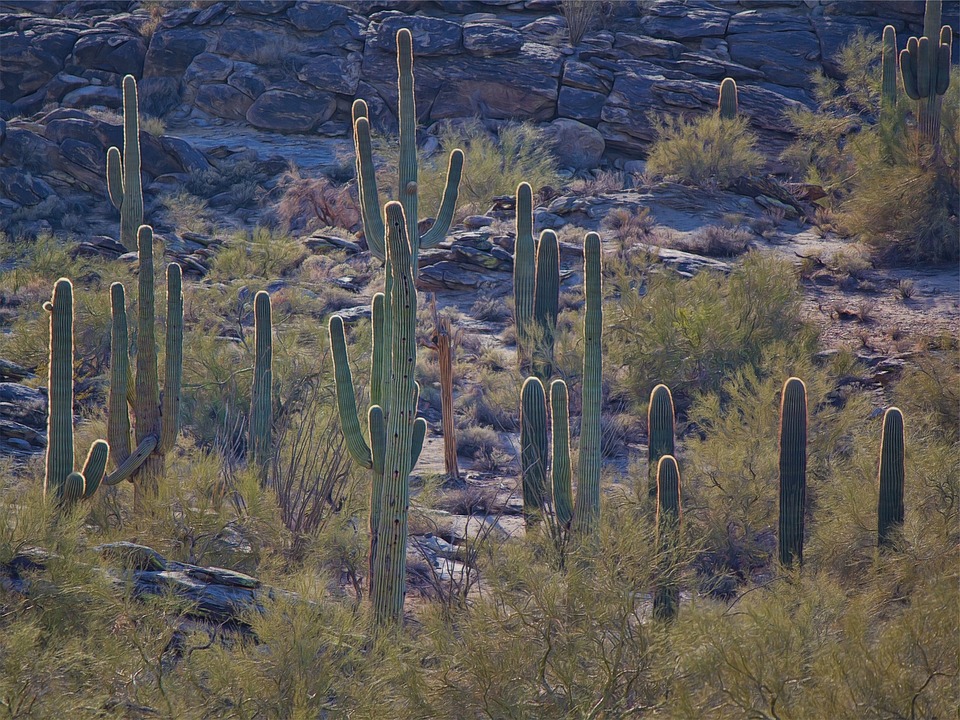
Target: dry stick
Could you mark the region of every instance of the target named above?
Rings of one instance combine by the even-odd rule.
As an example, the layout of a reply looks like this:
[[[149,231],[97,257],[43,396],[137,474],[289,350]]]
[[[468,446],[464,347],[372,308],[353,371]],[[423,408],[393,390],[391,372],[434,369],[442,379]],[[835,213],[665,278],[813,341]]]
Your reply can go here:
[[[435,295],[431,295],[431,303],[435,332],[431,339],[429,347],[437,352],[440,374],[442,422],[442,431],[444,443],[444,454],[445,472],[448,480],[460,484],[460,475],[458,465],[453,396],[453,351],[456,340],[451,331],[451,323],[448,317],[439,317]]]

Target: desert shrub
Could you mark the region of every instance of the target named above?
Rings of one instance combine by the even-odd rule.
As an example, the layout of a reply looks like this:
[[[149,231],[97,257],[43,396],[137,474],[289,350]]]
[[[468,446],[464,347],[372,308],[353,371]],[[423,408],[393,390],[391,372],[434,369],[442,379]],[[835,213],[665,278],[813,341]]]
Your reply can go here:
[[[590,0],[562,0],[559,7],[566,21],[569,35],[570,44],[574,46],[578,45],[585,34],[591,30],[598,21],[601,10],[601,3]]]
[[[356,232],[360,227],[360,209],[352,194],[350,186],[337,186],[325,177],[310,178],[302,176],[298,168],[294,167],[282,175],[278,183],[278,190],[281,194],[275,206],[276,213],[282,225],[289,233],[306,234],[324,227],[344,227]]]
[[[160,203],[166,212],[169,222],[175,227],[177,232],[185,232],[206,233],[211,230],[212,225],[206,201],[184,190],[180,190],[174,193],[169,193],[160,197]]]
[[[655,140],[648,151],[647,172],[667,176],[674,176],[685,182],[701,185],[715,184],[722,186],[738,178],[758,172],[763,163],[763,157],[756,149],[757,137],[749,130],[747,119],[723,120],[715,113],[708,113],[692,120],[676,117],[654,118]]]
[[[679,238],[670,245],[674,248],[701,255],[726,258],[742,255],[749,250],[753,239],[752,235],[748,231],[738,228],[728,228],[715,225],[710,225],[702,228],[691,236],[684,236]]]
[[[247,233],[237,233],[227,240],[223,247],[219,249],[211,265],[211,277],[225,281],[229,281],[244,278],[261,278],[267,280],[274,280],[285,275],[294,269],[306,256],[306,250],[301,243],[284,233],[275,233],[263,227],[258,227]]]

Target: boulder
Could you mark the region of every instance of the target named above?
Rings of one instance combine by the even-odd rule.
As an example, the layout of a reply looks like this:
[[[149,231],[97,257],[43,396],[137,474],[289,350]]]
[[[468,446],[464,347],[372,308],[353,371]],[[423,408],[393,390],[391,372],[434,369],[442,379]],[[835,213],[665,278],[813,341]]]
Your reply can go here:
[[[558,102],[558,116],[565,118],[571,118],[595,127],[599,123],[606,98],[606,94],[566,86],[562,86],[559,93]]]
[[[45,427],[47,419],[47,397],[45,392],[14,382],[0,382],[0,416],[23,424],[29,427],[40,429]]]
[[[601,69],[589,63],[570,60],[564,64],[562,85],[604,94],[608,93],[612,87],[614,74],[610,71]]]
[[[573,119],[567,118],[559,118],[550,123],[545,129],[553,144],[553,153],[558,159],[560,165],[578,170],[585,170],[592,169],[598,166],[605,149],[605,143],[602,134],[595,128]]]
[[[425,57],[441,55],[457,55],[462,49],[462,30],[460,25],[452,21],[439,18],[390,12],[384,17],[367,41],[367,49],[388,54],[395,60],[396,54],[396,35],[399,29],[406,28],[412,33],[414,57]]]
[[[730,56],[735,62],[760,71],[771,81],[779,85],[799,87],[809,87],[811,83],[811,74],[820,67],[820,43],[814,33],[809,31],[784,33],[778,42],[776,33],[764,32],[746,32],[729,36],[728,41]]]
[[[648,58],[652,57],[670,59],[677,59],[688,49],[683,44],[678,42],[645,36],[641,36],[627,33],[616,33],[614,47],[625,51],[632,56],[638,58]]]
[[[44,181],[16,168],[8,167],[0,167],[0,189],[5,197],[21,205],[34,205],[54,194],[54,190]]]
[[[246,119],[250,124],[262,129],[280,132],[308,132],[318,124],[328,120],[333,114],[336,108],[336,99],[332,94],[318,93],[310,97],[306,97],[289,92],[271,90],[262,94],[247,110]]]
[[[247,113],[253,103],[250,97],[231,85],[219,83],[201,85],[195,96],[194,103],[201,110],[213,116],[229,120],[240,121],[247,119]]]
[[[247,13],[258,15],[272,15],[280,12],[288,8],[293,4],[293,0],[238,0],[239,9]]]
[[[310,32],[321,32],[346,21],[350,13],[346,7],[330,3],[306,2],[302,0],[287,10],[286,14],[291,23],[299,30]]]
[[[360,79],[361,69],[363,56],[359,53],[350,53],[344,56],[336,55],[323,55],[315,58],[302,65],[297,74],[299,80],[320,90],[355,96]]]
[[[724,36],[731,14],[704,0],[662,0],[651,7],[640,23],[644,34],[663,39],[681,41],[708,37]]]
[[[101,106],[113,109],[119,109],[122,105],[122,90],[118,87],[111,87],[95,85],[88,85],[71,91],[62,97],[62,105],[78,108],[87,108],[95,106]]]
[[[513,53],[519,51],[523,43],[523,38],[521,34],[512,28],[497,23],[487,22],[477,22],[464,25],[463,30],[463,45],[465,50],[473,55],[486,56]]]
[[[143,71],[143,66],[147,48],[142,38],[134,35],[122,35],[110,30],[102,30],[95,28],[81,34],[73,48],[73,62],[86,68],[107,70],[121,75],[130,74],[140,77]]]
[[[195,57],[207,49],[207,39],[200,31],[193,28],[161,29],[152,36],[144,61],[143,77],[170,76],[181,77]]]
[[[233,70],[235,64],[230,60],[214,53],[205,52],[197,55],[192,61],[183,75],[183,81],[189,85],[198,85],[208,83],[224,82]]]

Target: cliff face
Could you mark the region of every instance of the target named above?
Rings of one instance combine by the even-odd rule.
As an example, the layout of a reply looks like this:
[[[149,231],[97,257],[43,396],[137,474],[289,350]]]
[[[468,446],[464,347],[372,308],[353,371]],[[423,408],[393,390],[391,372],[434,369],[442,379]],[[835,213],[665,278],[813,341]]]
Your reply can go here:
[[[395,32],[408,26],[414,35],[419,113],[424,124],[443,119],[473,117],[543,121],[565,118],[596,128],[609,149],[636,155],[652,137],[647,113],[707,110],[715,105],[719,80],[729,76],[739,81],[741,108],[758,130],[774,141],[783,135],[782,109],[810,102],[810,74],[818,69],[834,73],[832,58],[843,43],[858,31],[879,35],[885,23],[894,24],[900,37],[921,32],[923,0],[899,0],[895,2],[804,0],[650,0],[604,4],[593,29],[574,48],[569,44],[566,22],[555,0],[482,0],[447,2],[335,3],[277,0],[175,4],[161,12],[124,0],[7,0],[0,2],[0,117],[32,115],[54,104],[72,108],[119,107],[121,75],[129,72],[139,78],[143,113],[166,116],[169,125],[236,122],[271,131],[348,136],[350,101],[361,96],[370,103],[374,122],[384,128],[395,127]],[[958,24],[958,3],[946,2],[943,21]]]

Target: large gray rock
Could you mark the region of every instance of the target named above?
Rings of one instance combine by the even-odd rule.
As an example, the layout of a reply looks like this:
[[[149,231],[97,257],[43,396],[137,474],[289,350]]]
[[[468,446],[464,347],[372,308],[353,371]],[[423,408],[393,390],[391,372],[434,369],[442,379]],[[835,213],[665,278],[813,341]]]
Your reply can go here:
[[[590,63],[569,60],[564,64],[562,85],[587,90],[596,93],[608,93],[612,86],[614,73],[608,70],[601,69]]]
[[[576,120],[567,118],[559,118],[550,123],[545,129],[553,144],[553,153],[558,159],[560,165],[578,170],[585,170],[592,169],[598,166],[605,149],[605,144],[603,136],[597,129]]]
[[[703,0],[662,0],[651,7],[640,23],[645,34],[658,38],[672,40],[685,40],[721,36],[725,34],[731,13]]]
[[[350,53],[344,56],[338,55],[324,55],[314,58],[302,65],[297,73],[298,79],[307,84],[320,90],[355,96],[360,79],[362,59],[361,53]]]
[[[247,119],[247,113],[253,103],[253,99],[236,88],[230,85],[222,83],[203,84],[196,92],[194,102],[199,109],[213,116],[229,120],[242,121]]]
[[[688,49],[683,44],[678,42],[645,36],[640,36],[627,33],[616,33],[614,47],[625,51],[635,58],[647,58],[654,57],[670,59],[677,59]]]
[[[122,92],[120,88],[94,85],[88,85],[71,91],[63,97],[61,102],[64,106],[79,108],[87,108],[95,106],[101,106],[114,109],[122,107]]]
[[[467,23],[463,28],[463,44],[466,51],[474,55],[485,56],[513,53],[519,51],[523,43],[523,36],[515,30],[497,23],[487,22]]]
[[[336,24],[341,24],[345,22],[350,14],[348,9],[344,6],[331,3],[306,2],[302,0],[286,11],[286,15],[293,25],[299,30],[311,32],[321,32],[330,28]]]
[[[767,79],[779,85],[799,87],[808,87],[811,82],[811,74],[820,67],[820,43],[814,33],[809,31],[799,31],[781,34],[765,32],[746,32],[729,36],[728,41],[730,56],[736,62],[763,72]]]
[[[311,130],[317,125],[329,119],[336,109],[336,99],[332,94],[317,93],[308,97],[284,91],[271,90],[262,94],[247,110],[246,119],[250,124],[262,129],[283,132],[305,133]]]
[[[19,169],[11,167],[0,167],[0,190],[4,196],[21,205],[33,205],[54,194],[53,189],[45,181]]]
[[[411,15],[388,11],[367,41],[367,49],[383,52],[396,58],[396,35],[399,29],[404,28],[410,30],[413,40],[414,57],[424,57],[440,55],[454,55],[460,53],[462,46],[462,30],[460,25],[449,20],[427,16]]]
[[[147,48],[142,38],[138,36],[118,34],[114,31],[95,28],[81,34],[73,48],[73,62],[86,68],[108,70],[122,75],[132,74],[138,77],[142,75],[144,60]]]
[[[0,382],[0,416],[23,424],[27,426],[39,429],[45,427],[47,418],[47,397],[44,392],[18,383],[8,382]]]
[[[234,68],[234,62],[217,54],[205,52],[195,56],[183,75],[183,81],[188,85],[198,86],[205,83],[225,82]]]
[[[601,118],[601,114],[606,98],[605,94],[562,85],[559,93],[558,102],[558,116],[566,118],[571,118],[593,126],[597,125]]]
[[[180,77],[187,69],[195,57],[207,49],[207,39],[199,30],[188,28],[165,29],[161,28],[152,37],[145,57],[143,73],[145,77],[164,76]]]

